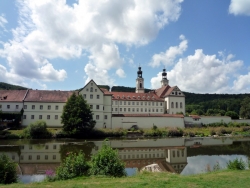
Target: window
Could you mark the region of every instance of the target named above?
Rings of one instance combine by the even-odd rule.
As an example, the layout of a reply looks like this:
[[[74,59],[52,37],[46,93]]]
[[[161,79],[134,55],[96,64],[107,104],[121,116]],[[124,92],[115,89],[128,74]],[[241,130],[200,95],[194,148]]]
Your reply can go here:
[[[134,110],[136,109],[132,108],[132,112],[136,111]]]
[[[161,106],[164,104],[161,102],[160,105]]]
[[[143,112],[143,108],[141,108],[141,112]]]
[[[126,112],[126,108],[124,108],[124,112]]]
[[[147,112],[147,109],[145,107],[145,112]]]
[[[93,95],[91,93],[90,98],[91,99],[93,99]]]
[[[34,115],[31,115],[31,119],[34,119]]]
[[[2,106],[0,103],[0,108],[1,110]]]
[[[172,152],[173,157],[175,157],[175,151]]]
[[[45,145],[45,149],[48,149],[50,147],[47,145]]]
[[[96,109],[99,109],[99,105],[96,105]]]
[[[23,119],[26,119],[26,115],[23,115]]]
[[[147,105],[147,102],[145,102],[145,105]]]
[[[179,157],[179,151],[177,151],[177,157]]]
[[[96,119],[99,120],[99,115],[96,115]]]
[[[32,149],[32,145],[30,145],[29,147],[30,151]]]
[[[130,112],[130,108],[128,108],[128,112]]]
[[[132,105],[136,104],[134,103],[136,102],[132,102]]]
[[[118,105],[118,101],[115,101],[115,104]]]
[[[108,119],[108,116],[106,115],[105,114],[104,119]]]
[[[84,93],[83,98],[86,99],[86,94],[85,95]]]
[[[44,109],[43,108],[43,105],[40,105],[40,110]]]
[[[156,102],[156,106],[158,106],[158,102]]]
[[[55,119],[58,119],[58,115],[55,115]]]
[[[93,109],[93,105],[90,105],[90,109]]]
[[[53,145],[53,149],[56,149],[58,147],[55,145]]]
[[[100,95],[97,95],[97,99],[101,98],[100,97]]]
[[[93,92],[93,87],[91,87],[90,90],[90,92]]]
[[[122,111],[122,108],[120,108],[120,111]]]
[[[29,160],[32,160],[32,155],[29,155]]]
[[[47,115],[47,119],[50,119],[50,115]]]
[[[35,105],[33,105],[31,106],[32,110],[35,110]]]
[[[124,105],[126,105],[126,101],[124,101]]]
[[[12,159],[13,160],[15,160],[15,156],[13,154]]]
[[[174,108],[174,104],[175,103],[171,102],[171,108]]]
[[[148,102],[148,105],[150,105],[150,102]]]
[[[95,92],[97,92],[97,89],[95,89]]]
[[[56,104],[56,110],[60,109],[59,108]]]
[[[119,109],[115,108],[115,112],[116,111]]]
[[[180,104],[180,108],[183,108],[182,103],[181,101]]]
[[[91,81],[91,86],[93,86],[93,83]]]
[[[23,155],[21,155],[20,158],[22,161],[24,159]]]
[[[45,155],[45,160],[48,160],[48,155]]]
[[[130,105],[130,102],[128,102],[128,105]]]
[[[120,101],[120,105],[122,105],[122,101]]]
[[[158,112],[158,109],[156,109],[156,112]]]
[[[48,105],[48,110],[51,110],[51,105]]]
[[[10,105],[7,105],[7,109],[10,109]]]
[[[178,108],[178,102],[176,102],[176,108]]]
[[[37,155],[37,160],[40,160],[40,155]]]
[[[141,105],[143,105],[143,102],[141,102]]]
[[[16,109],[19,109],[19,105],[16,105]]]
[[[53,160],[57,159],[56,158],[56,155],[53,155]]]
[[[181,153],[182,153],[182,157],[184,157],[184,150],[182,150]]]
[[[152,106],[154,106],[154,102],[152,102]]]
[[[39,119],[42,119],[42,115],[39,115]]]

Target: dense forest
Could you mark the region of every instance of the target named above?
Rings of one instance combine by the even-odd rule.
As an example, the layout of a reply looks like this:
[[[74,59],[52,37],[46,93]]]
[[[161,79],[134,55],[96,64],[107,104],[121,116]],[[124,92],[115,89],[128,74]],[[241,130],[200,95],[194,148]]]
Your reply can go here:
[[[0,82],[0,90],[25,90],[29,89],[21,86],[19,86],[10,84],[2,82]]]

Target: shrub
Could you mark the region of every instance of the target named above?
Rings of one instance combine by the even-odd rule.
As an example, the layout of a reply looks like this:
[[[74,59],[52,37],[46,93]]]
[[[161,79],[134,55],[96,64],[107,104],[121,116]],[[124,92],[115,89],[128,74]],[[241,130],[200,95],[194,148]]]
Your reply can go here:
[[[247,166],[247,165],[240,157],[239,161],[236,157],[236,159],[232,161],[229,160],[228,164],[227,162],[227,168],[233,170],[245,170]]]
[[[108,176],[119,177],[126,176],[125,167],[125,165],[121,159],[119,158],[117,150],[112,149],[111,147],[107,145],[106,141],[104,141],[104,142],[101,149],[98,152],[98,153],[91,157],[91,174],[96,175],[103,175]]]
[[[168,130],[168,136],[175,137],[183,136],[183,130],[181,129],[176,128],[172,128]]]
[[[17,182],[18,177],[17,176],[16,168],[17,164],[10,159],[9,158],[7,155],[3,154],[1,155],[0,156],[0,184],[8,184]]]
[[[28,124],[28,127],[24,129],[24,136],[27,138],[37,139],[38,138],[51,138],[52,134],[47,130],[47,126],[45,121],[37,121],[33,123],[32,122],[29,126]]]
[[[73,178],[85,175],[88,175],[88,171],[90,167],[85,158],[85,157],[81,150],[78,154],[74,153],[68,153],[66,158],[65,159],[57,169],[56,172],[56,179],[60,180],[64,180]]]

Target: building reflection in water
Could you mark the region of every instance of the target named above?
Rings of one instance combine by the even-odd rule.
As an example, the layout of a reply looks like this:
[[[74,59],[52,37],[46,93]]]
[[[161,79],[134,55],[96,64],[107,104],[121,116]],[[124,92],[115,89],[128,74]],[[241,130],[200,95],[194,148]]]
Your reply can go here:
[[[119,157],[125,162],[127,168],[136,168],[140,170],[145,166],[152,164],[158,164],[163,171],[167,171],[175,173],[181,173],[187,164],[187,147],[197,147],[213,145],[213,146],[220,145],[230,145],[234,141],[230,138],[220,139],[202,138],[168,138],[170,139],[144,140],[110,140],[106,143],[113,148],[118,150]],[[101,148],[103,141],[94,141],[90,142],[78,142],[64,143],[57,142],[41,144],[24,144],[20,146],[0,145],[0,153],[5,153],[14,161],[19,163],[18,173],[22,175],[44,174],[46,170],[55,170],[60,164],[63,158],[65,158],[67,152],[74,152],[82,150],[88,159]]]

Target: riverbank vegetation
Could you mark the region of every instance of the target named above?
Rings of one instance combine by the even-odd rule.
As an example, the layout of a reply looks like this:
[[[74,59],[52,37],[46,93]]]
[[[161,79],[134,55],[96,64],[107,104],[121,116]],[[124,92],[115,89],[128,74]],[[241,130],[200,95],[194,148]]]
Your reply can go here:
[[[156,126],[154,126],[150,129],[129,129],[131,130],[123,129],[93,129],[88,131],[72,133],[67,133],[61,128],[48,128],[44,129],[44,126],[40,126],[41,124],[44,125],[42,122],[37,122],[31,127],[35,129],[32,133],[40,135],[38,136],[30,136],[30,133],[27,133],[27,129],[32,130],[33,129],[29,128],[18,130],[12,130],[0,131],[0,138],[9,139],[37,138],[55,138],[53,139],[62,138],[73,138],[88,139],[92,138],[94,139],[99,138],[97,139],[104,138],[110,138],[115,137],[113,138],[140,137],[197,137],[220,136],[250,136],[250,125],[245,123],[229,123],[227,124],[222,122],[205,125],[201,127],[179,128],[171,128],[167,127],[163,128],[159,128]],[[41,129],[43,130],[41,133]]]

